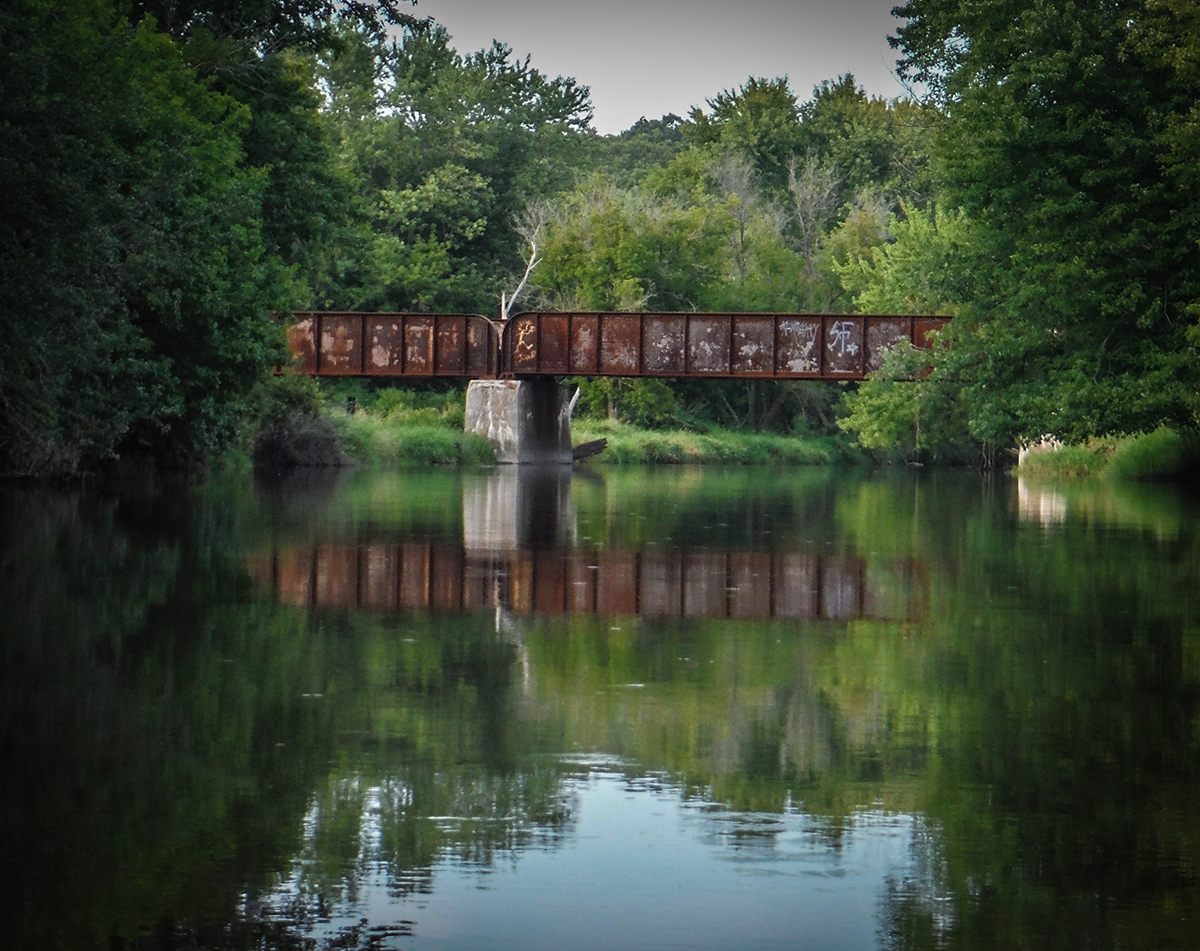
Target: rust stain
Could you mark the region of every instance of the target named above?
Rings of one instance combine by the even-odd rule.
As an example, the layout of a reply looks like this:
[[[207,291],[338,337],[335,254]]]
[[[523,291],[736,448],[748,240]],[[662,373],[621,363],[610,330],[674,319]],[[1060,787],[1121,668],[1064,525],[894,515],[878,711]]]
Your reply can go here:
[[[289,350],[298,361],[298,369],[303,373],[315,373],[317,369],[316,362],[315,321],[311,316],[297,321],[287,328],[287,343]]]
[[[603,375],[624,376],[638,375],[640,367],[640,348],[642,315],[618,314],[605,314],[600,325],[600,370]]]
[[[432,369],[434,373],[445,375],[461,375],[465,373],[468,361],[465,351],[466,340],[463,334],[464,319],[458,316],[438,315],[435,319],[435,351]]]
[[[890,349],[901,340],[909,339],[909,320],[901,318],[889,319],[883,318],[869,321],[867,327],[866,354],[866,367],[869,372],[877,371],[882,365]]]
[[[857,379],[880,367],[888,349],[901,339],[910,339],[917,348],[929,348],[932,332],[943,329],[950,318],[927,315],[726,314],[526,312],[509,320],[503,330],[481,315],[369,314],[346,312],[298,312],[287,330],[288,345],[302,373],[325,375],[446,376],[484,378],[500,373],[624,376],[797,379]]]
[[[351,376],[444,376],[484,378],[496,375],[499,358],[499,329],[482,315],[458,314],[448,315],[342,312],[296,312],[287,331],[288,348],[297,359],[299,372],[318,375]]]

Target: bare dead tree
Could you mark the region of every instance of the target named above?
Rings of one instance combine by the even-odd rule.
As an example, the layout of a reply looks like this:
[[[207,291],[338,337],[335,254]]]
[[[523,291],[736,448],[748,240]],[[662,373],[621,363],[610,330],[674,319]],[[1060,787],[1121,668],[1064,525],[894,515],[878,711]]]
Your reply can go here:
[[[792,219],[798,236],[799,250],[805,262],[806,276],[811,279],[815,277],[817,256],[826,227],[837,210],[838,191],[842,178],[835,165],[820,160],[811,150],[802,162],[793,156],[788,168],[788,186],[793,208]]]
[[[764,200],[761,187],[761,176],[746,156],[729,151],[710,166],[709,173],[727,202],[731,200],[731,209],[736,225],[729,238],[730,248],[740,283],[745,283],[750,255],[749,231],[754,217],[760,217],[777,234],[782,232],[785,217],[778,208]]]
[[[530,275],[541,259],[538,255],[538,246],[542,230],[549,216],[549,208],[543,202],[532,202],[517,219],[515,226],[518,233],[526,240],[528,247],[525,270],[516,288],[511,295],[501,292],[501,320],[506,322],[513,307],[526,292]]]
[[[734,152],[727,152],[709,166],[709,174],[724,196],[737,195],[744,205],[751,206],[757,202],[760,194],[760,175],[749,160],[744,155]]]

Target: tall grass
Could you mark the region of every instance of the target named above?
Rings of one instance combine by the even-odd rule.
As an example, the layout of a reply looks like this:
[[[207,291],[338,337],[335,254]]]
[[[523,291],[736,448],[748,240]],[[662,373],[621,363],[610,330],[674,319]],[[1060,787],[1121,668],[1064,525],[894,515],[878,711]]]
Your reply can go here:
[[[1083,444],[1065,446],[1059,449],[1029,455],[1017,470],[1021,476],[1043,479],[1062,479],[1096,477],[1120,481],[1166,479],[1178,479],[1200,472],[1200,437],[1195,433],[1182,433],[1162,425],[1153,432],[1091,440]]]
[[[1193,434],[1185,436],[1166,426],[1161,426],[1153,432],[1136,435],[1120,442],[1117,446],[1102,474],[1106,478],[1129,480],[1165,479],[1178,477],[1190,468],[1194,470],[1200,460],[1200,440]]]
[[[1063,479],[1086,478],[1098,475],[1105,468],[1112,446],[1104,447],[1097,444],[1071,445],[1052,450],[1030,453],[1017,469],[1021,476],[1037,479]]]
[[[330,419],[338,435],[339,444],[347,455],[360,464],[376,466],[414,467],[434,465],[487,465],[496,463],[495,450],[484,437],[450,428],[440,423],[414,422],[392,416],[381,417],[370,413],[356,413],[355,415],[333,414]]]
[[[649,464],[738,464],[827,465],[851,461],[863,461],[864,456],[828,437],[798,437],[775,434],[762,434],[715,429],[702,433],[677,430],[645,430],[614,421],[585,419],[573,424],[576,443],[602,438],[609,440],[606,450],[596,457],[596,461],[624,465]]]

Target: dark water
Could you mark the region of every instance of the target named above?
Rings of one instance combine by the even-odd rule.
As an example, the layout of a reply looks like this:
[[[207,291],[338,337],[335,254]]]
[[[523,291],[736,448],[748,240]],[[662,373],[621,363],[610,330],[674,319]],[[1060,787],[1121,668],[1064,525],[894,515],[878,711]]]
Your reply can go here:
[[[15,948],[869,949],[874,948],[1192,949],[1200,945],[1200,513],[1196,499],[1166,486],[1031,487],[1003,477],[927,472],[864,477],[824,471],[678,470],[587,475],[313,474],[282,480],[223,479],[201,486],[148,483],[82,491],[0,490],[0,943]]]

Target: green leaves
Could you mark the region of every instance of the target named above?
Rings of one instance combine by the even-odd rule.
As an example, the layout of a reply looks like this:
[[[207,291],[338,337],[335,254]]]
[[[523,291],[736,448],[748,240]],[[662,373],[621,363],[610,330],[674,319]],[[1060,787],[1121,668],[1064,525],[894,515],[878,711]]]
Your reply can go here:
[[[736,152],[750,157],[758,171],[770,186],[783,187],[790,158],[801,151],[801,129],[798,103],[785,78],[769,80],[752,77],[737,90],[726,90],[707,102],[712,113],[707,114],[695,107],[682,130],[685,140],[697,145],[717,145],[719,150]]]
[[[721,247],[728,219],[710,208],[671,201],[657,201],[644,194],[619,191],[597,179],[586,184],[565,200],[547,225],[543,263],[534,271],[534,279],[551,306],[572,309],[678,310],[698,307],[719,276]]]
[[[888,243],[848,248],[844,261],[834,261],[831,266],[852,298],[856,309],[861,313],[932,314],[952,314],[957,304],[969,298],[970,288],[965,265],[974,240],[970,223],[961,211],[953,214],[935,208],[925,212],[906,203],[901,206],[903,217],[892,215],[887,228]]]
[[[0,471],[63,471],[118,452],[134,438],[150,450],[185,458],[220,446],[236,428],[241,389],[275,360],[265,313],[286,299],[287,272],[265,256],[259,222],[264,175],[242,165],[241,137],[250,122],[247,108],[207,88],[183,62],[178,47],[146,20],[135,28],[119,19],[108,4],[74,0],[69,11],[30,2],[0,16],[4,47],[16,53],[4,61],[6,97],[3,120],[8,132],[0,149],[12,233],[0,252],[0,319],[4,322],[0,374]]]
[[[897,31],[907,77],[926,84],[948,115],[939,128],[938,155],[944,207],[961,206],[973,224],[969,243],[961,244],[958,271],[971,280],[955,290],[973,316],[955,322],[955,346],[970,356],[948,358],[971,406],[972,430],[981,438],[1006,443],[1017,437],[1052,433],[1065,437],[1154,429],[1163,420],[1187,424],[1197,381],[1192,346],[1184,336],[1188,307],[1200,291],[1196,192],[1183,183],[1168,130],[1185,129],[1198,90],[1195,69],[1180,66],[1171,50],[1196,26],[1157,14],[1157,5],[1136,0],[1097,5],[1023,0],[971,4],[945,0],[913,0],[896,12],[910,20]]]
[[[500,43],[465,57],[452,48],[447,30],[431,21],[408,23],[397,41],[389,43],[349,29],[341,34],[342,51],[320,59],[317,69],[329,116],[337,130],[342,165],[356,185],[358,222],[318,288],[318,297],[332,306],[494,312],[510,272],[520,273],[523,244],[512,224],[529,200],[557,190],[568,182],[567,156],[592,115],[587,89],[571,79],[545,77]]]

